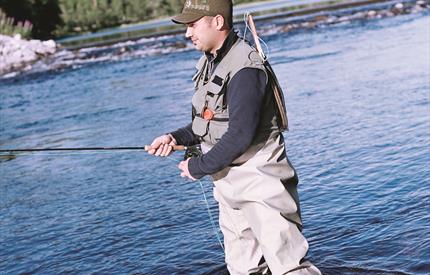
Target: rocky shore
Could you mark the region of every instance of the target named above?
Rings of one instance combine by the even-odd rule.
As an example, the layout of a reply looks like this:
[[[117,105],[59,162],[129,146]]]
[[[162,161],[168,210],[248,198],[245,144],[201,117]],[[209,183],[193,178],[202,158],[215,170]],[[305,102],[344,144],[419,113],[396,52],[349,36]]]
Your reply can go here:
[[[26,71],[31,69],[31,65],[37,61],[43,58],[53,54],[57,51],[57,44],[52,40],[45,41],[33,40],[23,40],[19,34],[12,37],[3,35],[0,35],[0,75],[4,76],[11,72],[18,71]]]
[[[0,79],[15,77],[24,72],[40,72],[61,70],[67,68],[76,68],[89,63],[122,60],[172,52],[193,49],[192,44],[185,40],[183,35],[170,35],[159,37],[144,38],[133,41],[128,41],[104,46],[84,48],[75,50],[67,50],[61,47],[53,41],[24,40],[18,35],[12,37],[0,35]],[[361,8],[357,10],[346,10],[321,12],[297,19],[288,17],[281,23],[259,25],[259,35],[269,35],[273,33],[288,32],[300,29],[307,29],[347,23],[359,20],[368,20],[420,12],[428,10],[430,6],[430,0],[419,0],[417,1],[406,1],[390,2],[379,8],[371,6]]]

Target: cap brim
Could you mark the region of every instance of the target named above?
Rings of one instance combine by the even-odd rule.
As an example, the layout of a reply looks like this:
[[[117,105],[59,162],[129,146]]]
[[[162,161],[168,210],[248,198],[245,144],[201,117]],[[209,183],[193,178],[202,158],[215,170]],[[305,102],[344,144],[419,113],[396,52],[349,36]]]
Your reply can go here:
[[[201,14],[187,13],[182,13],[178,15],[171,18],[172,21],[177,24],[188,24],[196,21],[205,16]]]

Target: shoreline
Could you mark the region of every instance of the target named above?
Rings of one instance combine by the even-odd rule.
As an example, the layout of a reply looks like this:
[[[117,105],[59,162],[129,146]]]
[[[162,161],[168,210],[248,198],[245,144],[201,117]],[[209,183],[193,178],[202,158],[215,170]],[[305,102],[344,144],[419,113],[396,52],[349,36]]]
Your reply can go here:
[[[75,68],[90,63],[123,60],[130,58],[139,58],[150,55],[163,54],[171,52],[189,50],[193,48],[183,37],[178,36],[184,31],[181,29],[166,33],[165,32],[157,33],[148,37],[141,37],[135,40],[131,39],[76,48],[66,48],[52,41],[24,40],[18,36],[12,37],[0,35],[0,79],[12,78],[24,73],[33,73],[51,71],[56,71],[69,68]],[[276,20],[277,24],[259,24],[259,35],[267,35],[280,32],[286,32],[303,29],[308,29],[346,23],[358,20],[368,20],[426,11],[430,8],[430,0],[410,0],[396,1],[367,0],[356,2],[354,7],[344,8],[345,4],[332,5],[324,8],[311,8],[285,13],[276,13],[253,17],[258,22]],[[357,3],[370,3],[375,3],[374,5],[361,5]],[[236,23],[236,27],[243,23]]]
[[[184,27],[171,22],[170,18],[164,18],[141,23],[130,26],[103,30],[95,33],[76,36],[57,40],[56,42],[60,44],[67,49],[74,50],[89,47],[105,46],[132,40],[157,37],[168,35],[176,35],[184,32]],[[255,9],[256,6],[263,5],[270,5],[271,3],[284,2],[282,1],[271,1],[255,2],[247,4],[239,5],[235,8],[233,17],[235,25],[243,23],[243,17],[249,10],[253,17],[255,22],[264,21],[285,17],[292,17],[309,14],[309,15],[323,11],[344,9],[357,6],[365,6],[371,4],[392,2],[396,0],[307,0],[308,2],[298,0],[299,3],[278,5],[274,7]],[[413,0],[402,0],[405,1],[415,1]]]
[[[84,33],[61,37],[55,41],[69,49],[72,48],[86,47],[85,45],[91,44],[94,39],[104,39],[99,43],[109,42],[116,39],[118,34],[132,34],[124,38],[127,39],[139,39],[145,37],[157,36],[159,33],[163,33],[167,30],[175,30],[178,32],[182,32],[182,26],[172,23],[170,17],[160,17],[162,18],[153,19],[137,23],[127,24],[122,25],[99,30],[92,33]],[[358,1],[356,0],[273,0],[262,1],[245,3],[234,6],[233,16],[236,24],[246,11],[250,11],[253,15],[256,11],[259,13],[269,13],[278,8],[287,8],[296,9],[301,7],[314,5],[317,4],[328,4],[334,2]],[[378,0],[381,1],[388,1],[386,0]],[[117,42],[121,42],[119,39]]]
[[[32,65],[39,60],[54,54],[58,49],[58,45],[52,40],[43,41],[37,40],[28,40],[22,39],[21,35],[17,34],[12,37],[0,34],[0,76],[6,77],[10,73],[16,71],[23,71],[30,70]]]

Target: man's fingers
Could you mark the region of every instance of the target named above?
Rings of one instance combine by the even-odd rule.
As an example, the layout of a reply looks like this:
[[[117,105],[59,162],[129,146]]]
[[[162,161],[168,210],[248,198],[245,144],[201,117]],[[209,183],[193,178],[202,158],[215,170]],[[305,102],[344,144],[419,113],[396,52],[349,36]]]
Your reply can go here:
[[[161,146],[158,147],[155,153],[155,156],[160,156],[162,152],[163,148],[162,144]]]
[[[171,135],[164,135],[158,137],[154,139],[150,146],[145,146],[145,150],[150,154],[152,155],[165,157],[169,155],[170,155],[173,150],[173,146],[176,145],[176,142]]]
[[[148,149],[147,152],[152,155],[156,154],[159,148],[162,143],[159,138],[156,138],[151,144],[147,149]]]
[[[157,147],[150,145],[148,146],[147,144],[145,147],[145,151],[146,151],[150,154],[152,155],[155,154],[155,153],[158,148],[158,145]]]
[[[167,146],[167,151],[165,155],[165,156],[169,156],[173,150],[173,147],[170,145]]]
[[[156,138],[151,144],[150,146],[153,148],[158,148],[162,143],[159,138]]]
[[[163,149],[161,155],[161,156],[165,157],[166,156],[169,154],[169,148],[171,148],[171,146],[167,144],[165,144],[163,145]]]
[[[160,144],[157,146],[151,146],[147,148],[147,152],[152,155],[165,157],[169,155],[170,155],[173,150],[173,146],[169,144]]]

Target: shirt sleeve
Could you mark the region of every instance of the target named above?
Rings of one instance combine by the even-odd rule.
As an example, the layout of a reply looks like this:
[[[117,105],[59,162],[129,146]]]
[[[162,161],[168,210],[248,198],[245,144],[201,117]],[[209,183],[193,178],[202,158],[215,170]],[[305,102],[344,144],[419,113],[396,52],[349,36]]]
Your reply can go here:
[[[227,102],[229,109],[229,120],[228,129],[217,144],[208,152],[200,157],[194,157],[190,159],[188,168],[191,175],[196,179],[218,172],[229,165],[246,151],[252,143],[260,118],[261,108],[266,88],[266,75],[264,71],[254,68],[244,68],[234,75],[227,88]]]
[[[192,129],[192,125],[191,123],[186,126],[175,131],[170,133],[175,139],[178,145],[182,145],[189,146],[194,145],[200,143],[198,137],[193,133]]]

